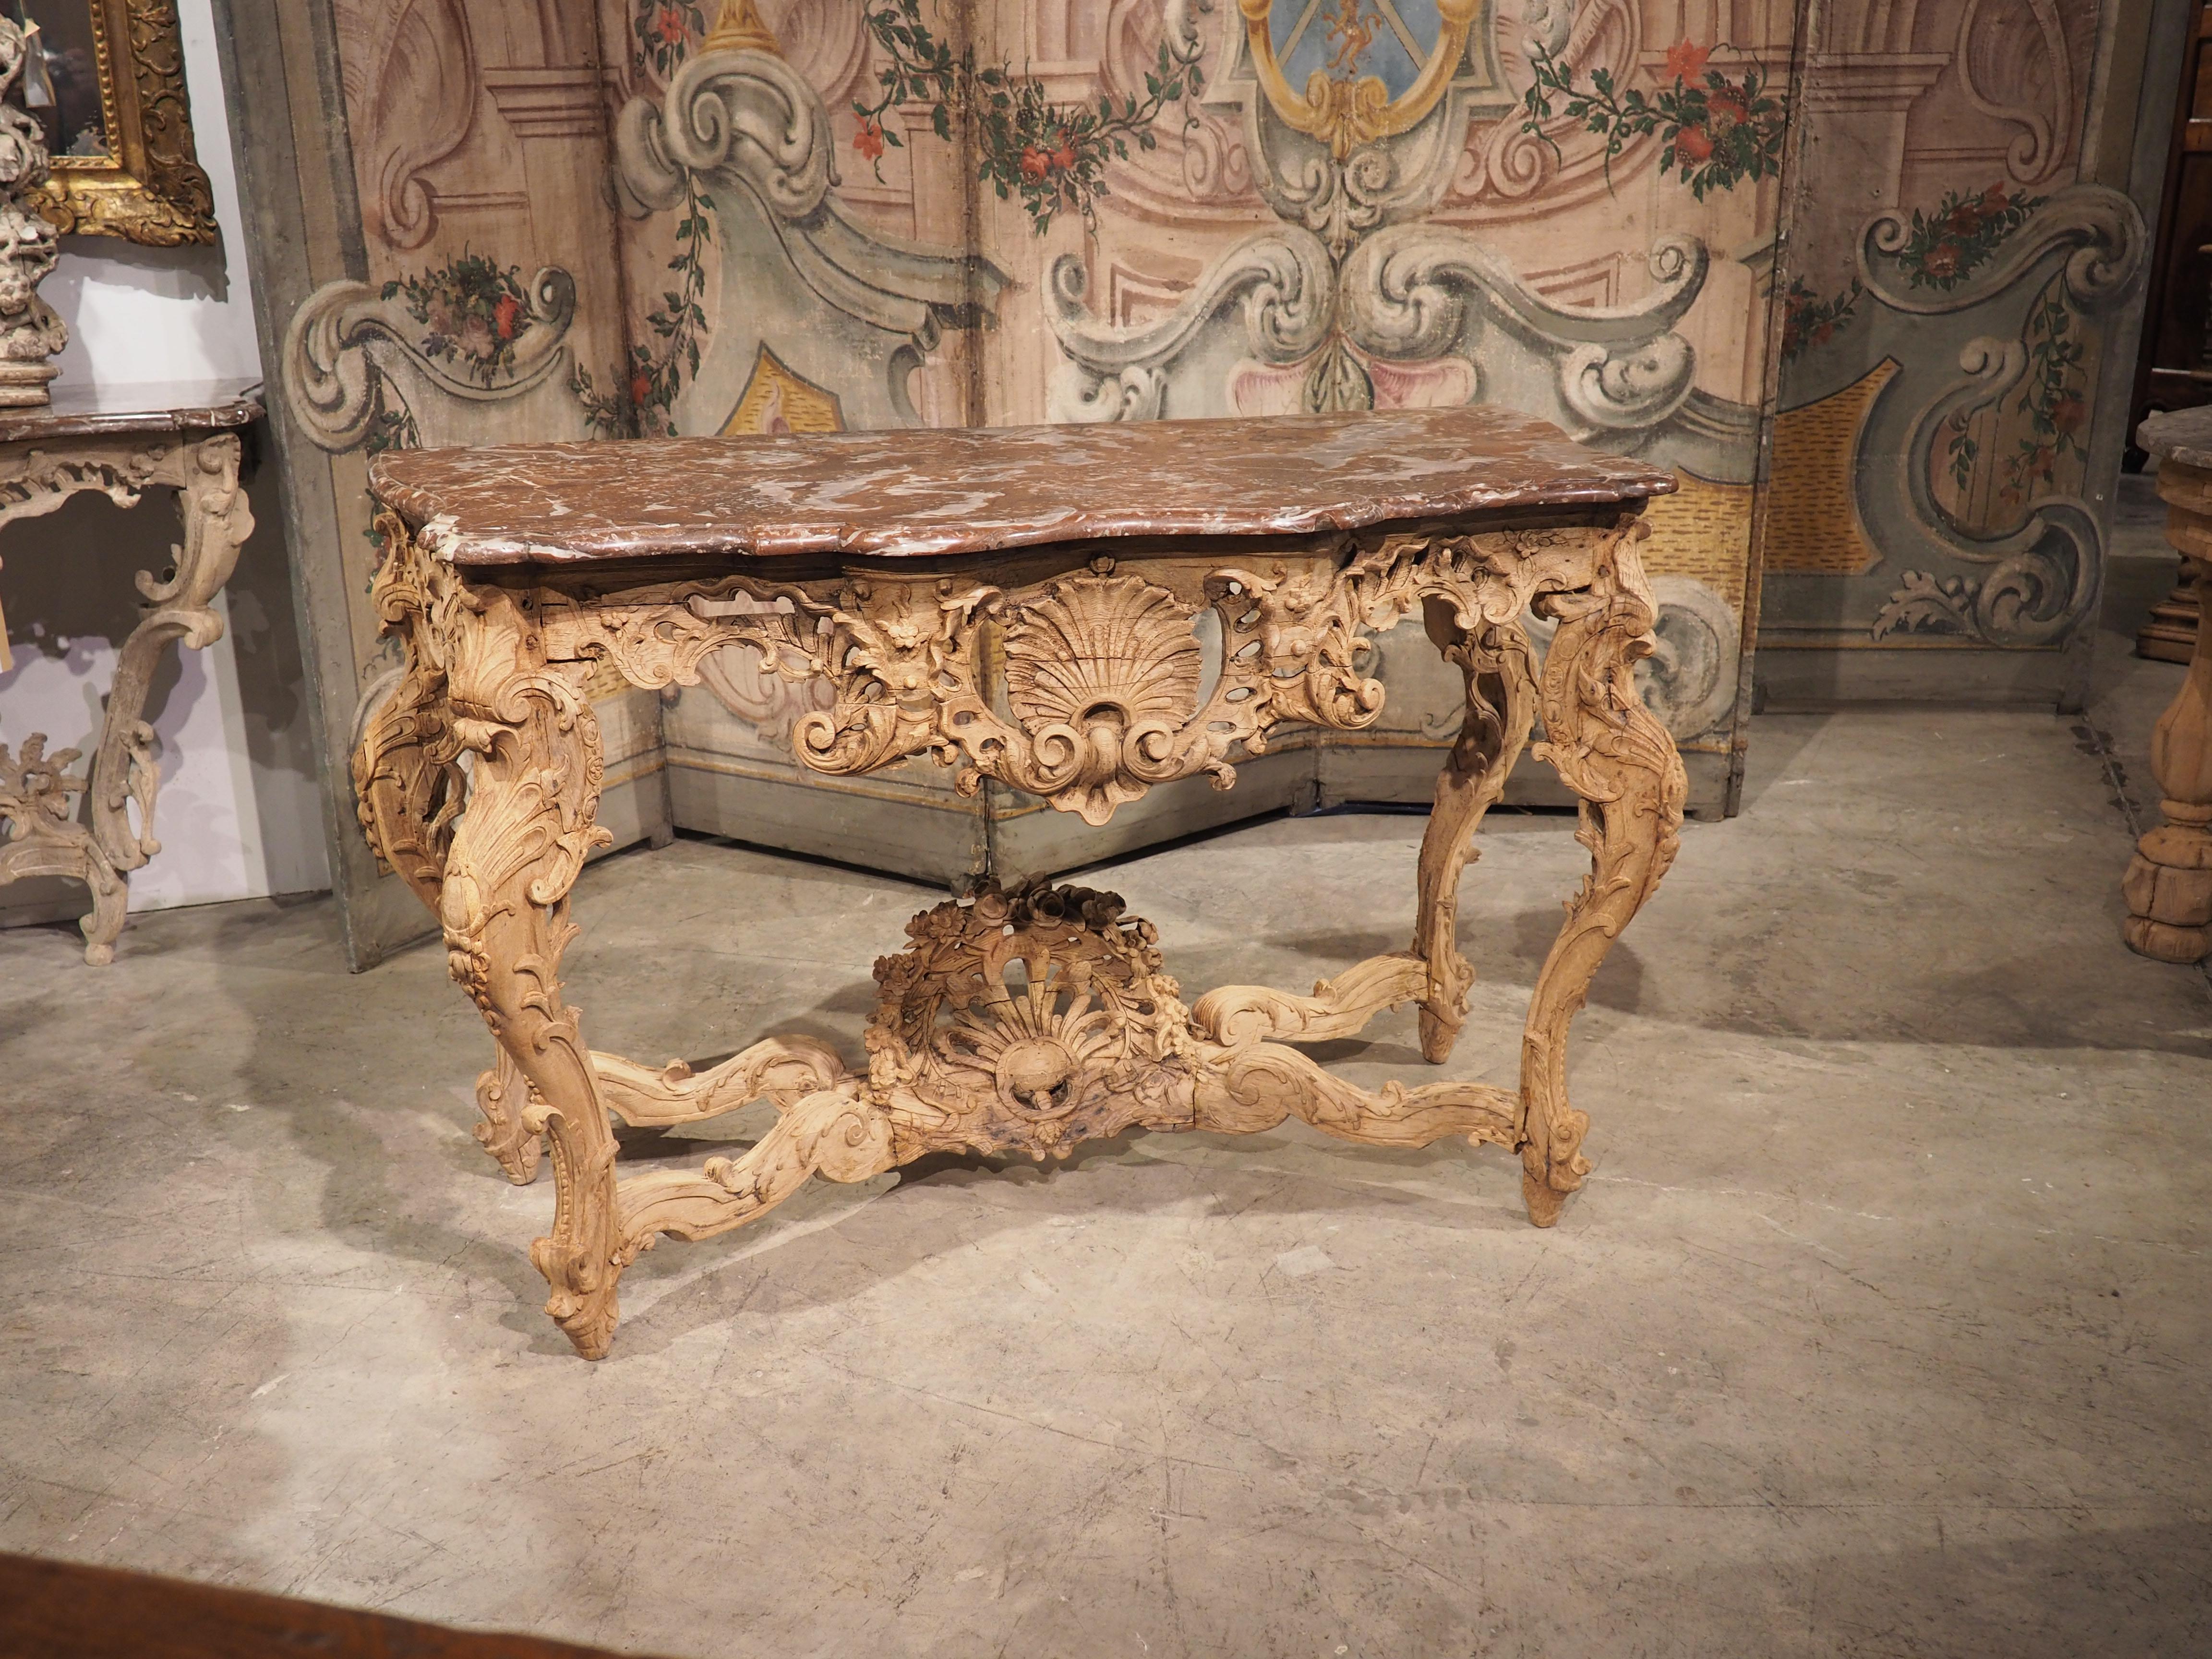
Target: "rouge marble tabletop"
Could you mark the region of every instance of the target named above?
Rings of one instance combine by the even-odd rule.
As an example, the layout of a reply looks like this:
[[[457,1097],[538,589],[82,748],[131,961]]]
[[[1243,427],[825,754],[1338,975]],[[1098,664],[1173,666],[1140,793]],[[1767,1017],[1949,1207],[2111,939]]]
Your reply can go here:
[[[441,556],[469,567],[714,555],[945,556],[1097,538],[1297,534],[1504,507],[1626,502],[1673,491],[1673,476],[1653,465],[1583,448],[1547,422],[1492,405],[1286,417],[538,444],[384,453],[371,465],[372,489],[415,531],[436,518],[451,521],[436,542]]]
[[[104,387],[64,379],[53,384],[50,404],[0,409],[0,441],[124,434],[219,430],[249,426],[264,412],[259,380],[241,379],[154,382]]]

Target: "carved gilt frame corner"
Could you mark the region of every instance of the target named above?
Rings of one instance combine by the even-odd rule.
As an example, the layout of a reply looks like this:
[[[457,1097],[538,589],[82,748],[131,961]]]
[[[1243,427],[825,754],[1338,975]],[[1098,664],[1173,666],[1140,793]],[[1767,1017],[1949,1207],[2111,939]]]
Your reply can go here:
[[[145,245],[172,246],[218,241],[210,182],[196,159],[176,0],[59,0],[88,7],[95,44],[103,116],[111,154],[103,157],[53,155],[51,179],[38,192],[39,210],[64,234],[114,235]]]

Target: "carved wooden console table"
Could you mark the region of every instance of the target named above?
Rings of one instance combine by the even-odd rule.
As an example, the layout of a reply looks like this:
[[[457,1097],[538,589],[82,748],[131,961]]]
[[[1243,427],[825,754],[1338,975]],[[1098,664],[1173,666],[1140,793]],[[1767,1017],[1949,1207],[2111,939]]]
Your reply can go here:
[[[2142,836],[2122,884],[2129,910],[2123,937],[2134,951],[2161,960],[2185,964],[2212,955],[2212,628],[2199,621],[2188,674],[2154,729],[2150,769],[2161,793],[2162,823]],[[2167,539],[2182,554],[2185,586],[2192,576],[2200,606],[2212,587],[2212,405],[2153,416],[2139,428],[2138,441],[2160,461],[2157,488],[2168,507]]]
[[[693,1240],[744,1225],[815,1176],[857,1182],[939,1149],[1022,1150],[1041,1158],[1129,1127],[1258,1132],[1294,1115],[1350,1140],[1418,1146],[1453,1133],[1518,1150],[1531,1220],[1550,1225],[1588,1168],[1565,1085],[1567,1029],[1604,954],[1674,855],[1686,783],[1675,748],[1632,684],[1654,616],[1638,555],[1644,499],[1674,487],[1662,471],[1582,450],[1540,422],[1487,408],[1347,416],[530,447],[386,453],[372,468],[390,552],[376,592],[385,625],[405,641],[406,672],[353,758],[362,820],[373,845],[440,918],[453,975],[483,1012],[499,1052],[478,1083],[479,1137],[514,1180],[528,1181],[549,1141],[558,1190],[552,1231],[532,1252],[552,1288],[548,1310],[586,1357],[608,1352],[622,1268],[663,1232]],[[909,921],[906,949],[879,961],[863,1073],[811,1038],[768,1038],[702,1074],[589,1050],[559,985],[570,888],[591,847],[601,756],[583,681],[605,662],[641,687],[695,683],[707,653],[742,643],[791,680],[826,678],[836,702],[798,722],[793,748],[810,768],[852,774],[928,753],[971,789],[996,778],[1097,824],[1152,786],[1204,773],[1220,788],[1281,723],[1358,728],[1381,711],[1384,688],[1360,670],[1365,635],[1414,612],[1466,681],[1467,710],[1421,848],[1412,948],[1359,963],[1307,995],[1229,986],[1184,1004],[1146,923],[1108,893],[1042,884],[941,904]],[[1578,797],[1592,866],[1539,977],[1525,1024],[1519,1089],[1460,1081],[1370,1092],[1334,1079],[1288,1042],[1347,1037],[1383,1007],[1417,1002],[1424,1055],[1444,1060],[1465,1016],[1473,970],[1455,946],[1456,890],[1473,836],[1540,715],[1546,757]],[[744,1157],[618,1181],[609,1112],[639,1126],[694,1121],[768,1097],[780,1118]],[[1540,668],[1521,621],[1531,607],[1559,625]]]
[[[14,733],[15,749],[0,741],[0,884],[35,875],[58,875],[87,884],[94,908],[82,921],[88,963],[110,963],[128,907],[127,876],[161,850],[152,824],[160,775],[143,708],[161,654],[173,640],[202,650],[222,636],[224,623],[211,603],[229,576],[254,524],[240,480],[240,429],[261,416],[258,385],[247,382],[145,387],[159,408],[97,409],[91,390],[60,384],[50,407],[0,410],[0,526],[53,513],[73,495],[94,491],[128,508],[150,487],[174,489],[183,527],[168,573],[138,572],[142,617],[120,649],[94,758],[83,775],[69,773],[78,750],[46,754],[46,733]],[[3,627],[0,629],[0,672],[10,665]],[[87,795],[90,811],[80,822],[72,796]]]

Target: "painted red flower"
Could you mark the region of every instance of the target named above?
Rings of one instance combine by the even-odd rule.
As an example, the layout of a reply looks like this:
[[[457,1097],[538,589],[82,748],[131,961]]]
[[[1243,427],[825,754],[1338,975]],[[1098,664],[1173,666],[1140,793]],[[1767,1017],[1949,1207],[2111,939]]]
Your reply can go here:
[[[647,402],[652,390],[650,378],[642,369],[633,374],[630,384],[630,393],[633,408],[642,409]]]
[[[1711,157],[1714,147],[1711,137],[1703,127],[1684,127],[1678,131],[1673,143],[1678,160],[1686,164],[1701,164]]]
[[[1929,278],[1940,281],[1955,276],[1960,270],[1964,251],[1959,244],[1947,240],[1938,241],[1929,252],[1923,259],[1923,270]]]
[[[2057,432],[2069,436],[2079,431],[2087,416],[2087,405],[2079,395],[2069,392],[2057,400],[2051,411],[2051,418]]]
[[[1695,81],[1703,71],[1711,55],[1711,48],[1700,46],[1686,39],[1668,49],[1666,55],[1666,65],[1668,74],[1680,82]]]
[[[659,11],[655,22],[655,29],[665,46],[672,47],[683,44],[686,33],[684,20],[673,7],[663,6]]]
[[[1715,136],[1723,136],[1748,119],[1747,106],[1741,94],[1732,92],[1716,92],[1708,101],[1709,123]]]
[[[878,161],[884,152],[885,147],[880,124],[872,118],[862,118],[854,140],[854,149],[864,159],[872,162]]]
[[[1075,165],[1076,156],[1072,137],[1068,130],[1063,127],[1058,136],[1059,141],[1049,159],[1054,168],[1061,171],[1072,170]]]
[[[500,342],[509,342],[514,339],[519,331],[521,307],[520,301],[512,294],[501,294],[495,301],[493,309],[493,325],[495,337]]]
[[[1023,150],[1019,164],[1021,173],[1024,179],[1033,183],[1042,181],[1051,169],[1052,160],[1048,153],[1032,144]]]

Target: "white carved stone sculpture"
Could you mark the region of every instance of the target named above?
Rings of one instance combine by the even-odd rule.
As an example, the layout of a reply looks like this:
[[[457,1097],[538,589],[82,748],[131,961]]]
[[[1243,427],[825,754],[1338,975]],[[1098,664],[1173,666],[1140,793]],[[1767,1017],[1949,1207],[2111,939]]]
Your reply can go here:
[[[48,360],[66,347],[68,328],[36,291],[39,284],[54,268],[58,254],[56,231],[28,203],[29,193],[49,178],[49,160],[38,123],[13,100],[28,45],[22,27],[0,16],[0,407],[35,406],[49,403],[48,386],[58,372]]]

